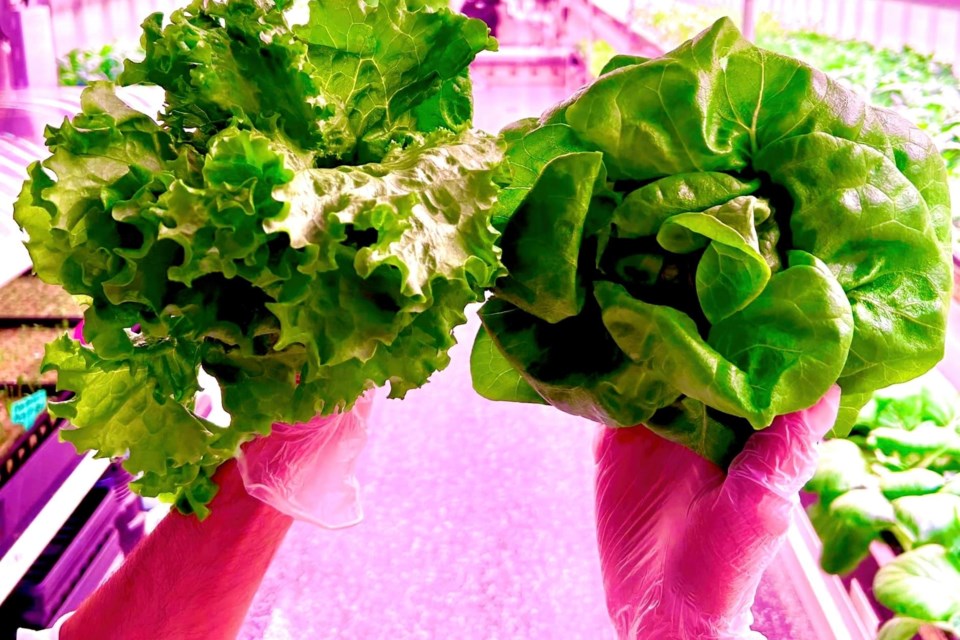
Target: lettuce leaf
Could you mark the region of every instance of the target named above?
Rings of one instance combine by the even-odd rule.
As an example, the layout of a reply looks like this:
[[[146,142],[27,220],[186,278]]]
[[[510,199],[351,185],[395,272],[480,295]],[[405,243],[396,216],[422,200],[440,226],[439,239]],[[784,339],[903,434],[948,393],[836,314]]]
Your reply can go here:
[[[504,192],[495,214],[507,275],[481,313],[486,332],[503,355],[498,369],[474,366],[474,386],[491,394],[490,378],[509,378],[510,367],[545,401],[571,413],[622,427],[643,423],[722,465],[731,460],[750,431],[768,426],[775,416],[810,407],[836,382],[844,393],[835,433],[847,433],[872,391],[922,375],[942,358],[951,286],[949,204],[943,161],[924,133],[892,113],[871,107],[810,66],[750,45],[727,19],[656,60],[620,58],[600,78],[538,119],[523,120],[505,130],[508,162],[497,178]],[[524,399],[503,386],[505,400]]]
[[[389,383],[392,397],[401,397],[448,364],[454,326],[465,322],[464,306],[480,300],[502,271],[492,219],[502,148],[494,137],[471,131],[472,106],[467,68],[476,53],[496,46],[484,24],[418,0],[379,2],[309,0],[303,11],[282,1],[197,1],[173,13],[166,25],[158,13],[144,21],[144,61],[127,63],[120,83],[156,83],[165,89],[166,102],[158,122],[122,103],[108,83],[93,84],[82,96],[82,113],[46,133],[51,157],[33,165],[14,210],[39,277],[87,299],[84,333],[90,347],[63,338],[48,346],[44,368],[59,373],[59,387],[74,394],[52,409],[72,423],[62,436],[81,449],[124,460],[142,494],[169,496],[182,510],[202,513],[215,491],[210,476],[246,440],[269,431],[273,421],[296,422],[350,407],[365,390]],[[214,426],[191,412],[200,366],[217,378],[230,426]]]
[[[879,637],[887,640],[912,638],[922,624],[930,624],[952,634],[960,633],[960,554],[935,543],[908,551],[878,570],[874,582],[874,593],[878,602],[893,611],[895,617],[881,628]]]

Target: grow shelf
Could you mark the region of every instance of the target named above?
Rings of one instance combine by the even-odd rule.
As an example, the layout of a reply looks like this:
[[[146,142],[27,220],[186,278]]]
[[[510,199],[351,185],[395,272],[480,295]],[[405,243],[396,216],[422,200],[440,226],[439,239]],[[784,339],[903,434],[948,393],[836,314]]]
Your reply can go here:
[[[131,547],[123,545],[125,532],[136,534],[133,544],[143,536],[143,518],[138,499],[127,490],[128,475],[118,464],[109,468],[80,502],[15,587],[13,593],[0,607],[0,640],[13,640],[16,627],[47,628],[63,615],[74,610],[118,566]]]
[[[14,328],[24,325],[39,325],[50,327],[73,326],[82,319],[82,310],[73,297],[60,287],[48,284],[30,274],[23,274],[11,280],[0,289],[0,327]]]
[[[95,459],[92,454],[86,454],[45,503],[40,511],[18,535],[12,545],[0,558],[0,602],[7,598],[64,524],[68,518],[81,503],[110,465],[110,459]]]
[[[56,381],[55,373],[51,371],[40,375],[40,368],[44,355],[44,345],[58,338],[66,331],[65,327],[56,328],[51,327],[22,326],[17,328],[0,328],[0,384],[7,386],[16,386],[21,384],[21,380],[29,386],[34,385],[52,387]]]

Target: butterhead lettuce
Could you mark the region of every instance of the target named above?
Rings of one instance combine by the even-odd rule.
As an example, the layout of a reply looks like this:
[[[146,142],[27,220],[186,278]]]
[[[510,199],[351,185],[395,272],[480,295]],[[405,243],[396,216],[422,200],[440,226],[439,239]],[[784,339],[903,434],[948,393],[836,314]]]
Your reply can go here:
[[[621,427],[643,424],[723,465],[730,460],[748,434],[769,425],[775,416],[810,407],[836,382],[844,391],[836,432],[846,432],[872,391],[917,377],[942,359],[951,286],[949,205],[944,163],[928,137],[891,111],[874,108],[808,65],[752,46],[726,18],[670,53],[654,60],[617,56],[599,79],[539,118],[520,121],[502,132],[508,144],[506,167],[499,179],[505,189],[494,214],[508,276],[497,281],[494,297],[482,308],[483,327],[472,360],[475,388],[490,399],[546,402],[570,413]]]
[[[492,177],[503,155],[497,139],[470,130],[472,110],[468,65],[479,51],[496,47],[485,25],[422,0],[309,0],[305,8],[280,0],[195,1],[164,22],[158,13],[143,22],[144,61],[125,65],[120,84],[160,84],[167,98],[158,122],[120,101],[109,84],[95,84],[83,93],[81,114],[46,132],[51,157],[31,166],[15,212],[39,277],[85,299],[85,347],[65,337],[48,346],[44,368],[58,371],[58,387],[75,393],[52,410],[72,423],[63,438],[103,456],[124,456],[142,494],[173,496],[181,510],[202,513],[215,491],[212,472],[257,433],[267,433],[274,421],[297,422],[350,407],[364,390],[389,383],[392,397],[401,397],[447,364],[453,326],[465,321],[464,306],[479,299],[501,270],[490,217],[497,191]],[[217,378],[231,422],[227,429],[212,425],[191,410],[200,366]]]

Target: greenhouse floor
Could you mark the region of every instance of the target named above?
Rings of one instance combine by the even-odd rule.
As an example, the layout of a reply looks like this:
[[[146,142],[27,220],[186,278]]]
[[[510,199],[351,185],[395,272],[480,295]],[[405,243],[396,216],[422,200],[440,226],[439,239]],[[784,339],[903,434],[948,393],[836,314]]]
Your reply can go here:
[[[396,402],[379,395],[370,422],[370,444],[359,465],[366,521],[354,528],[331,533],[303,523],[294,526],[276,557],[247,618],[240,640],[292,640],[302,638],[392,640],[423,638],[562,640],[614,638],[605,610],[594,535],[593,499],[592,424],[546,407],[487,402],[475,394],[470,387],[469,352],[479,322],[472,312],[470,323],[458,330],[459,345],[451,352],[453,363],[427,386]],[[755,606],[756,626],[771,640],[791,640],[816,637],[794,597],[792,577],[776,565],[767,574]]]

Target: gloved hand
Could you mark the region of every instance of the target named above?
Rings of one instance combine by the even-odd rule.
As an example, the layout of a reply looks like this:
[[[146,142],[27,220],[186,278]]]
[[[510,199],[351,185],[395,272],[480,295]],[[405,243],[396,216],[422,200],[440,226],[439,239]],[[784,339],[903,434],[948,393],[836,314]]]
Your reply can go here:
[[[238,468],[248,493],[256,498],[295,519],[307,521],[329,529],[348,527],[359,523],[363,517],[355,471],[356,461],[367,441],[367,420],[374,394],[372,390],[359,399],[350,412],[327,417],[316,417],[305,424],[274,424],[270,435],[245,444],[238,455]],[[219,389],[215,380],[201,369],[199,379],[203,390],[197,398],[194,412],[222,426],[228,423],[230,417],[222,410]],[[85,345],[82,320],[72,331],[71,337]]]
[[[316,417],[305,424],[274,424],[271,434],[243,445],[237,459],[239,470],[248,493],[285,514],[330,529],[348,527],[359,523],[363,517],[355,471],[356,462],[367,440],[367,421],[373,398],[373,392],[369,392],[358,400],[353,409],[345,413],[326,417]]]
[[[749,630],[753,619],[751,609],[760,578],[777,553],[799,503],[798,492],[816,470],[816,444],[835,422],[840,392],[836,386],[813,408],[777,418],[771,426],[750,436],[744,450],[734,460],[725,474],[719,467],[644,428],[622,429],[601,428],[596,445],[597,473],[596,496],[598,539],[608,609],[620,638],[671,640],[763,639],[763,635]]]

